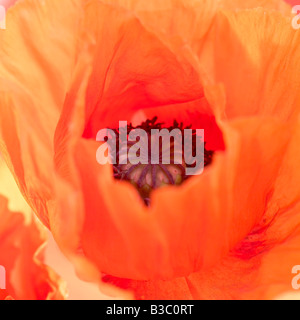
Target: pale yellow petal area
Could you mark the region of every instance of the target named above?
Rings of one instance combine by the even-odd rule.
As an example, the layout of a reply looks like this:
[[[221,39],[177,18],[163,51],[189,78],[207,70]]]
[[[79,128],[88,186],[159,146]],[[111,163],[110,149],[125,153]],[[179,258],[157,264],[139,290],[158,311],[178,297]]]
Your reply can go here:
[[[21,193],[19,188],[7,166],[0,154],[0,178],[1,176],[0,185],[0,194],[4,196],[8,199],[8,206],[9,210],[23,213],[25,218],[26,223],[30,222],[32,218],[32,211],[28,204],[25,200]]]

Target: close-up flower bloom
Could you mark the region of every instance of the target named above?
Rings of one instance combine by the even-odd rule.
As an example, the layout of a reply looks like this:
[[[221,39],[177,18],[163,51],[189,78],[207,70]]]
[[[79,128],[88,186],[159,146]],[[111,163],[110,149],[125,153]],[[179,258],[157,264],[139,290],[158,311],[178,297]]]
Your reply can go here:
[[[74,267],[79,279],[99,285],[99,290],[111,297],[139,299],[276,299],[297,290],[294,285],[292,269],[300,263],[300,73],[300,30],[292,27],[292,4],[279,0],[26,0],[19,0],[6,10],[6,28],[0,31],[0,152],[23,197],[45,230],[49,230],[61,251]],[[120,121],[128,123],[127,129],[143,129],[147,139],[153,129],[204,130],[203,173],[187,176],[188,164],[146,164],[98,163],[97,150],[107,144],[97,138],[99,130],[109,128],[117,141],[117,146],[122,145]],[[1,265],[8,268],[15,259],[22,259],[27,250],[9,254],[1,237],[2,230],[16,241],[36,242],[33,232],[24,231],[17,214],[9,211],[3,199],[3,214],[6,218],[0,222]],[[49,298],[50,290],[43,287],[43,295],[17,294],[14,287],[8,294],[15,299]],[[25,277],[35,287],[40,285],[39,270],[35,276]],[[55,293],[55,299],[64,299],[67,295]],[[15,275],[14,286],[22,281]],[[159,149],[161,158],[165,149]]]

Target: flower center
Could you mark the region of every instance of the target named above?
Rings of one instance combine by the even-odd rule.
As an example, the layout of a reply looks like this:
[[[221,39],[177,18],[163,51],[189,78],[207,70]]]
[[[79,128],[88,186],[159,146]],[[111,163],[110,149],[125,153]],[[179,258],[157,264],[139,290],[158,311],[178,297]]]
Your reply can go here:
[[[214,152],[205,148],[206,142],[202,140],[195,129],[191,129],[191,126],[186,126],[174,120],[173,125],[169,127],[165,127],[163,123],[157,122],[157,116],[152,119],[147,120],[140,125],[135,127],[130,123],[127,127],[119,129],[113,129],[116,135],[117,146],[116,161],[113,167],[115,179],[128,181],[135,186],[146,205],[150,205],[150,195],[152,191],[158,188],[169,185],[179,185],[192,176],[187,174],[188,169],[195,167],[195,162],[200,159],[202,168],[211,163]],[[186,139],[185,135],[188,130],[191,139]],[[122,136],[127,138],[126,144],[123,144]],[[128,161],[123,162],[125,156]],[[188,152],[190,157],[185,157]],[[197,158],[197,152],[200,153]]]

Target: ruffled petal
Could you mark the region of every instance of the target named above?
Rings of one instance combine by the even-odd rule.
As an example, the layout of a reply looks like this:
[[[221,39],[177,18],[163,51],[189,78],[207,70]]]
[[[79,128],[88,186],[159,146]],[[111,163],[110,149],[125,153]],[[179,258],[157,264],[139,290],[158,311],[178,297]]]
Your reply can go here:
[[[206,65],[212,64],[210,69],[214,75],[214,81],[223,83],[225,89],[227,102],[224,114],[226,118],[258,115],[273,116],[285,121],[293,118],[299,114],[300,86],[299,70],[300,66],[300,45],[300,32],[291,27],[291,16],[285,17],[279,12],[267,10],[261,8],[250,10],[225,10],[218,13],[215,18],[216,20],[208,36],[208,45],[213,42],[212,54],[215,58]],[[219,38],[223,41],[214,41]]]
[[[50,268],[43,263],[43,255],[44,245],[47,238],[44,228],[35,218],[27,206],[25,213],[17,212],[13,212],[8,209],[8,205],[23,208],[25,207],[24,201],[20,196],[19,192],[14,184],[13,178],[9,174],[2,160],[1,161],[1,183],[7,187],[6,193],[8,199],[0,195],[0,218],[1,222],[0,229],[0,265],[5,268],[5,290],[0,290],[0,299],[34,300],[57,299],[66,299],[66,289],[65,282]],[[3,279],[1,278],[1,285]]]
[[[5,30],[0,30],[0,54],[1,58],[0,71],[0,129],[2,153],[15,177],[23,194],[44,223],[48,225],[47,210],[52,197],[53,149],[53,136],[59,117],[59,112],[62,107],[75,58],[77,31],[81,14],[81,1],[45,1],[29,0],[18,2],[7,11],[6,22],[7,26]]]
[[[200,44],[208,28],[214,12],[215,2],[205,1],[201,5],[193,0],[188,6],[181,1],[168,1],[163,4],[158,1],[151,2],[139,1],[117,2],[105,1],[90,1],[86,7],[85,20],[83,27],[82,42],[80,46],[82,50],[78,63],[86,57],[90,56],[92,71],[87,90],[85,102],[85,110],[86,124],[84,134],[85,138],[94,138],[100,127],[109,127],[118,125],[117,117],[123,120],[130,120],[134,112],[139,110],[167,105],[172,103],[178,105],[204,97],[203,88],[200,82],[199,75],[189,61],[181,55],[174,52],[160,39],[159,34],[145,27],[139,15],[143,14],[151,16],[152,23],[160,25],[160,30],[170,29],[170,21],[181,21],[180,27],[175,24],[172,32],[176,38],[178,32],[185,32],[196,20],[198,24],[193,33],[198,37]],[[188,15],[193,17],[192,22]]]

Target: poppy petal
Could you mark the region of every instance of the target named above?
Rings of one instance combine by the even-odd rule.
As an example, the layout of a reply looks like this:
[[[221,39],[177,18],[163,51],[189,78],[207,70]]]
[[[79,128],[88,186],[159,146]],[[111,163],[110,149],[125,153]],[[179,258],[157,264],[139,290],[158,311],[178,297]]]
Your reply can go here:
[[[43,255],[44,245],[47,238],[47,234],[44,228],[36,219],[28,207],[26,208],[25,213],[9,211],[8,206],[16,206],[20,208],[25,208],[25,204],[19,192],[11,175],[1,159],[0,168],[1,181],[6,187],[6,194],[7,198],[0,195],[0,217],[1,221],[0,230],[0,265],[5,268],[5,290],[0,290],[0,299],[34,300],[57,299],[66,299],[66,291],[65,282],[51,269],[43,263]]]
[[[226,117],[230,119],[235,117],[256,115],[257,114],[277,117],[282,120],[292,119],[299,114],[300,86],[299,70],[300,66],[299,56],[300,52],[300,33],[291,27],[291,18],[282,16],[278,11],[268,11],[260,8],[251,10],[228,10],[220,11],[216,17],[216,22],[207,38],[211,42],[215,39],[222,39],[222,41],[214,41],[213,58],[214,81],[224,83],[226,95]]]
[[[17,180],[21,190],[44,224],[48,225],[47,211],[52,191],[52,185],[51,174],[53,170],[52,153],[53,155],[53,136],[65,95],[75,59],[77,31],[81,13],[79,1],[39,1],[32,0],[18,2],[6,12],[6,30],[0,30],[0,52],[1,57],[0,72],[0,84],[1,88],[0,101],[1,118],[0,132],[3,143],[2,152]],[[61,37],[56,35],[59,28]]]

